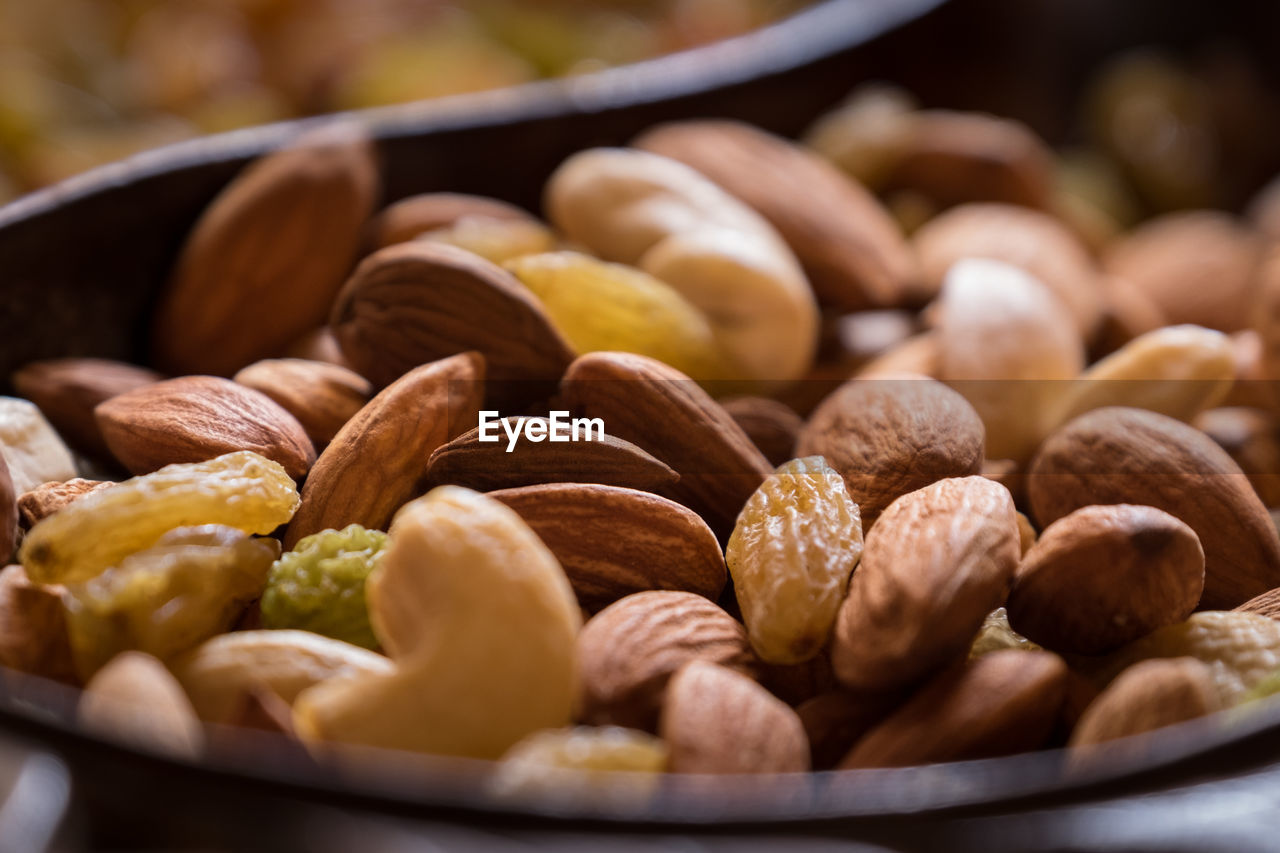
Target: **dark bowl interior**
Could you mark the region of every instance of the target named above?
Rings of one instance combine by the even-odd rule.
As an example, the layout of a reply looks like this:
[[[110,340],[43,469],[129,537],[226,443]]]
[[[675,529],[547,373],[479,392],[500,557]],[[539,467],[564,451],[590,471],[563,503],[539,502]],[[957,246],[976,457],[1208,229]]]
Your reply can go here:
[[[1055,141],[1072,134],[1071,109],[1091,68],[1120,49],[1151,43],[1186,53],[1224,42],[1252,57],[1274,86],[1280,76],[1280,4],[1230,1],[1145,0],[828,0],[796,18],[745,38],[602,75],[368,113],[385,169],[385,202],[430,189],[494,195],[536,209],[543,180],[565,156],[585,146],[622,143],[656,121],[711,115],[734,117],[794,135],[861,81],[883,78],[904,84],[930,105],[987,110],[1021,118]],[[380,763],[375,773],[319,765],[273,739],[223,738],[209,761],[194,766],[108,742],[78,730],[67,689],[9,672],[0,676],[0,726],[55,749],[70,765],[100,837],[180,843],[286,848],[332,816],[325,807],[339,805],[427,821],[460,821],[495,832],[558,831],[570,817],[576,831],[697,832],[888,838],[910,847],[929,848],[950,820],[1085,801],[1234,772],[1265,762],[1280,749],[1280,708],[1268,708],[1235,726],[1189,724],[1156,735],[1143,753],[1085,774],[1064,775],[1059,753],[1044,753],[984,762],[784,779],[725,780],[714,789],[679,780],[642,811],[592,806],[590,802],[501,802],[488,795],[473,768],[452,762]],[[205,205],[247,161],[326,118],[253,129],[156,150],[30,195],[0,210],[0,376],[34,358],[80,355],[141,359],[149,310],[184,235]]]

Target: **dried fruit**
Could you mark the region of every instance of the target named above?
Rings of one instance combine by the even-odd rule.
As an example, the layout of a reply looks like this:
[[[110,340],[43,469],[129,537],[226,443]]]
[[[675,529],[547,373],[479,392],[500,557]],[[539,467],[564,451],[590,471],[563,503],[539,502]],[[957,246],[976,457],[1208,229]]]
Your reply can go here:
[[[0,452],[7,466],[15,494],[22,495],[46,482],[67,480],[77,476],[70,452],[34,403],[15,398],[0,397]]]
[[[267,629],[302,629],[371,649],[377,649],[378,643],[369,621],[365,592],[366,579],[373,569],[385,544],[386,534],[353,524],[341,530],[327,530],[304,538],[290,551],[282,555],[271,567],[260,603],[263,625]]]
[[[172,465],[151,474],[134,478],[82,498],[37,524],[26,537],[18,555],[29,576],[38,583],[65,583],[87,581],[135,552],[153,546],[165,533],[178,527],[208,524],[230,525],[247,533],[268,534],[290,519],[299,504],[296,488],[281,466],[250,451],[238,451],[205,462]]]
[[[668,763],[668,749],[663,741],[647,733],[616,727],[576,727],[535,732],[517,743],[503,755],[492,781],[493,792],[504,797],[561,796],[580,802],[584,797],[591,802],[611,801],[623,804],[641,802],[656,791]]]
[[[77,716],[81,725],[97,733],[149,752],[157,751],[188,760],[199,759],[204,749],[204,733],[199,721],[181,688],[159,660],[142,652],[126,652],[117,656],[88,683],[80,697]]]
[[[1069,745],[1079,750],[1204,716],[1219,709],[1221,705],[1211,668],[1191,656],[1178,658],[1142,661],[1126,669],[1087,707],[1072,734]],[[1126,745],[1108,744],[1105,754],[1114,757]],[[1072,757],[1076,762],[1085,757],[1096,758],[1095,749]],[[1130,743],[1129,749],[1141,748]]]
[[[502,264],[525,256],[554,251],[557,243],[555,234],[543,224],[532,219],[504,219],[479,216],[466,216],[447,226],[423,233],[421,239],[458,247],[495,263]]]
[[[862,553],[862,528],[858,507],[847,494],[843,477],[820,457],[806,457],[786,463],[765,480],[744,506],[727,546],[726,557],[752,648],[763,662],[774,663],[799,663],[816,655],[826,644],[853,571]]]
[[[269,359],[252,364],[235,373],[234,381],[265,394],[296,418],[306,432],[317,450],[323,450],[345,423],[368,402],[373,390],[368,381],[354,372],[338,365],[302,359]]]

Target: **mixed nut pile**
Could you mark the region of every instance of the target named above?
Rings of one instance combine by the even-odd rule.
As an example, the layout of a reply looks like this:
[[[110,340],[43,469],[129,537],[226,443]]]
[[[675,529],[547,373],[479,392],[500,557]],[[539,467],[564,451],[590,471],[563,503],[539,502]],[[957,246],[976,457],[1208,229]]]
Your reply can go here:
[[[661,773],[767,773],[898,766],[997,756],[1063,745],[1071,768],[1146,748],[1138,734],[1261,698],[1280,684],[1280,539],[1268,508],[1280,504],[1280,400],[1266,380],[1280,379],[1280,254],[1270,255],[1280,193],[1262,197],[1250,222],[1213,212],[1173,213],[1103,237],[1081,194],[1066,208],[1051,176],[1054,154],[1023,125],[986,115],[919,110],[873,92],[824,120],[804,146],[731,121],[688,121],[655,128],[625,148],[583,150],[549,176],[544,220],[498,200],[431,192],[376,209],[380,179],[371,144],[349,126],[331,126],[249,166],[210,205],[185,244],[153,315],[150,368],[81,357],[28,364],[12,377],[20,397],[0,400],[2,551],[18,561],[0,573],[0,665],[82,686],[82,722],[146,745],[198,756],[211,722],[277,731],[322,756],[352,745],[496,760],[496,789],[512,792],[616,770],[647,791]],[[594,440],[546,441],[561,414],[603,425]],[[486,439],[488,415],[516,437]]]

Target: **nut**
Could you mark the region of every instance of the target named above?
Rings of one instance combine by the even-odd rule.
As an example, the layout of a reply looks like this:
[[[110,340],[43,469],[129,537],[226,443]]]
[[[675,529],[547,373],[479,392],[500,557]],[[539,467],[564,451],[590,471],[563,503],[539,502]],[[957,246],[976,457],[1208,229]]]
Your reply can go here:
[[[481,217],[492,220],[521,221],[532,219],[529,213],[519,208],[501,201],[479,196],[450,193],[428,193],[408,197],[386,207],[368,223],[368,245],[375,251],[388,246],[413,240],[428,232],[447,227],[464,218]]]
[[[1141,661],[1128,668],[1086,708],[1070,739],[1070,746],[1085,753],[1073,756],[1075,762],[1086,756],[1094,759],[1098,750],[1086,748],[1204,716],[1219,709],[1221,704],[1211,671],[1205,664],[1191,657]],[[1136,745],[1108,745],[1106,752],[1113,758],[1118,748],[1134,750]]]
[[[833,769],[850,750],[867,732],[880,723],[902,703],[904,697],[898,693],[857,693],[841,690],[833,690],[813,697],[799,705],[795,710],[804,727],[810,746],[812,767],[816,770]]]
[[[162,663],[149,655],[139,652],[126,652],[117,656],[88,683],[80,697],[77,713],[80,724],[86,728],[146,751],[157,751],[188,760],[199,759],[204,749],[204,732],[186,696]]]
[[[804,422],[796,412],[784,403],[769,398],[745,396],[720,400],[723,407],[771,464],[780,465],[796,456],[795,447]]]
[[[1280,506],[1280,416],[1264,410],[1239,407],[1209,409],[1194,420],[1195,426],[1211,438],[1230,455],[1246,475],[1263,504],[1269,508]]]
[[[75,466],[69,450],[36,406],[28,401],[9,397],[0,397],[0,452],[6,463],[15,495],[22,495],[46,482],[67,480],[76,476]]]
[[[77,683],[67,634],[60,587],[42,586],[31,582],[22,566],[12,565],[0,571],[0,666],[10,669],[70,683]]]
[[[244,368],[235,374],[234,381],[265,394],[296,418],[318,450],[323,450],[345,423],[368,402],[372,389],[368,381],[351,370],[337,365],[300,359],[271,359],[257,362]]]
[[[1265,592],[1234,608],[1235,611],[1253,613],[1275,619],[1280,619],[1280,588]]]
[[[7,561],[13,553],[17,543],[19,531],[19,505],[8,466],[0,453],[0,560]]]
[[[76,478],[65,482],[50,482],[22,495],[17,502],[17,509],[24,529],[29,529],[45,518],[59,511],[79,498],[112,486],[112,482]],[[0,489],[4,483],[0,478]]]
[[[650,734],[617,727],[575,727],[537,732],[519,742],[503,755],[492,782],[493,791],[502,798],[521,797],[551,798],[619,807],[634,807],[656,793],[663,773],[668,767],[668,751],[665,743]]]

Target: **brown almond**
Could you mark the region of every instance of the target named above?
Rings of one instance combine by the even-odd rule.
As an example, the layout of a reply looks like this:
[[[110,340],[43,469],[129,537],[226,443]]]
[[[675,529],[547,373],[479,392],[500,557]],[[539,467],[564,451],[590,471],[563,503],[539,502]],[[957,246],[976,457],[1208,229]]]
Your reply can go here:
[[[184,759],[197,759],[203,751],[204,737],[203,728],[182,688],[161,662],[150,655],[136,651],[127,651],[116,656],[93,677],[81,695],[77,712],[80,723],[86,728],[146,750],[159,750]]]
[[[78,478],[63,482],[49,482],[23,494],[18,500],[17,505],[22,527],[28,530],[41,520],[57,512],[79,498],[112,486],[113,482]]]
[[[719,597],[728,579],[724,556],[714,534],[696,513],[673,501],[644,491],[585,483],[552,483],[489,492],[489,496],[514,509],[556,556],[567,575],[581,606],[593,613],[629,594],[649,590],[681,590],[701,595],[713,601]]]
[[[289,358],[296,358],[325,363],[350,368],[350,364],[343,354],[331,327],[326,325],[305,334],[288,345],[280,355]]]
[[[388,247],[364,259],[341,292],[333,309],[332,326],[343,352],[356,370],[382,388],[415,366],[467,351],[476,351],[484,356],[488,382],[505,384],[489,389],[491,403],[495,392],[502,398],[533,400],[545,395],[536,383],[557,381],[575,355],[530,291],[505,270],[465,250],[432,242],[418,241]]]
[[[1237,611],[1253,613],[1280,621],[1280,588],[1266,591],[1233,609]]]
[[[0,454],[0,560],[7,562],[16,548],[19,531],[19,519],[20,511],[15,488],[7,464]]]
[[[848,311],[899,304],[917,273],[914,259],[896,223],[871,193],[824,159],[791,142],[739,122],[704,120],[665,124],[645,133],[634,143],[637,147],[687,164],[756,210],[776,228],[800,261],[820,303]]]
[[[151,322],[153,362],[174,374],[208,373],[227,377],[249,363],[279,354],[290,342],[324,322],[334,297],[354,262],[364,226],[378,191],[378,173],[371,144],[359,131],[331,127],[301,138],[292,147],[253,162],[221,192],[201,217],[186,242]]]
[[[577,648],[579,695],[577,715],[582,722],[594,725],[617,725],[653,731],[656,727],[668,680],[675,671],[692,660],[703,660],[747,671],[755,665],[744,627],[714,603],[696,594],[672,591],[652,591],[633,594],[617,601],[590,619],[578,635]]]
[[[511,221],[531,218],[529,213],[515,206],[499,200],[480,196],[442,192],[414,195],[391,204],[376,215],[369,223],[367,241],[370,251],[413,240],[427,232],[446,227],[463,218],[478,217]]]
[[[1093,655],[1110,651],[1168,624],[1182,621],[1194,611],[1204,587],[1204,554],[1194,531],[1179,519],[1154,507],[1121,504],[1084,507],[1049,525],[1019,565],[1006,606],[1010,625],[1016,632],[1051,650]]]
[[[566,372],[560,388],[564,403],[578,415],[603,419],[605,432],[632,442],[654,454],[680,474],[680,480],[668,490],[671,497],[697,511],[718,535],[728,536],[743,505],[773,468],[730,415],[690,378],[654,359],[630,353],[596,352],[577,358]]]
[[[422,491],[428,457],[437,447],[474,425],[483,394],[485,363],[481,356],[471,351],[414,368],[381,391],[345,424],[318,459],[302,489],[299,509],[288,526],[284,540],[286,549],[291,548],[302,538],[326,529],[340,529],[355,522],[371,529],[385,530],[395,512]]]
[[[1069,422],[1045,441],[1028,474],[1028,493],[1035,520],[1043,527],[1086,505],[1123,503],[1154,506],[1182,520],[1196,532],[1205,554],[1205,584],[1200,608],[1229,609],[1280,584],[1280,536],[1244,473],[1214,441],[1198,430],[1172,418],[1144,410],[1112,407],[1094,410]]]
[[[724,400],[720,403],[752,442],[773,465],[778,466],[796,457],[795,446],[805,421],[786,404],[769,398],[747,396]]]
[[[1255,408],[1239,407],[1222,407],[1203,411],[1192,424],[1215,441],[1240,467],[1249,479],[1263,504],[1269,508],[1280,506],[1280,416],[1273,412]]]
[[[899,498],[887,508],[867,535],[861,564],[852,575],[848,594],[838,614],[832,645],[832,663],[839,682],[854,690],[887,690],[911,684],[964,655],[987,615],[1003,603],[1020,556],[1020,539],[1012,497],[1006,488],[979,476],[942,480]]]
[[[1068,670],[1061,658],[1049,652],[1008,650],[993,652],[944,671],[883,722],[867,733],[840,763],[840,769],[894,767],[995,757],[1029,751],[1043,746],[1057,721],[1065,697]]]
[[[341,366],[315,361],[288,358],[263,360],[248,366],[236,373],[234,381],[264,393],[297,418],[318,450],[323,450],[346,422],[367,403],[372,393],[370,383],[355,372]]]
[[[1141,661],[1124,670],[1086,709],[1072,735],[1070,745],[1075,748],[1090,747],[1204,716],[1219,709],[1221,703],[1211,670],[1205,663],[1190,657]]]
[[[821,455],[844,476],[851,499],[858,504],[865,528],[869,527],[889,504],[903,495],[942,479],[979,473],[984,459],[984,427],[975,410],[962,396],[941,383],[926,378],[902,375],[877,379],[855,379],[844,384],[819,405],[800,434],[796,449],[797,456]]]
[[[903,702],[905,697],[900,693],[856,693],[840,690],[833,690],[813,697],[798,706],[796,712],[804,727],[810,746],[812,767],[816,770],[832,769],[868,731],[879,724]]]
[[[35,584],[29,580],[22,565],[11,565],[0,571],[0,667],[69,683],[78,683],[68,637],[60,587]]]
[[[451,484],[486,491],[558,482],[592,483],[657,492],[679,481],[679,474],[666,464],[631,442],[607,434],[589,441],[579,441],[566,446],[519,441],[509,449],[506,434],[500,431],[501,439],[497,442],[481,442],[479,426],[459,436],[433,452],[428,462],[427,480],[430,485]]]
[[[678,773],[709,773],[722,774],[803,772],[810,769],[809,746],[802,723],[794,711],[751,679],[737,672],[704,660],[695,660],[685,665],[671,678],[663,706],[659,730],[669,749],[670,771]]]
[[[133,474],[144,474],[173,463],[204,461],[232,451],[251,450],[282,465],[291,478],[301,481],[315,460],[315,449],[300,423],[288,412],[264,394],[226,379],[212,376],[186,376],[147,385],[105,401],[95,409],[96,419],[112,455]]]
[[[12,379],[15,388],[21,396],[35,403],[61,436],[76,449],[98,458],[110,458],[110,453],[102,437],[94,416],[94,409],[100,403],[115,396],[158,381],[163,378],[158,372],[143,367],[105,359],[83,358],[70,358],[32,362],[15,372]]]

